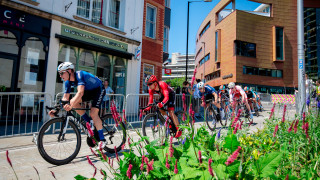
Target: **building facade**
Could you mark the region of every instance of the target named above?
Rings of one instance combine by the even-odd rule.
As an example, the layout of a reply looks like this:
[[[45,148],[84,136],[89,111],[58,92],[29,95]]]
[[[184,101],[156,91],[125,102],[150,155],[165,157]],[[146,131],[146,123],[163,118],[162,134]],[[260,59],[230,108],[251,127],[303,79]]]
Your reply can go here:
[[[198,30],[196,44],[196,54],[201,54],[196,57],[195,62],[198,67],[197,71],[201,73],[205,67],[205,77],[209,85],[215,87],[232,82],[245,86],[248,86],[260,92],[273,93],[293,93],[297,83],[297,12],[296,1],[286,0],[259,0],[254,2],[263,3],[254,11],[246,11],[234,9],[236,1],[225,0],[221,0],[208,15],[202,23]],[[206,50],[205,56],[198,52],[202,50],[204,42]],[[232,9],[228,10],[223,8],[232,3]],[[201,78],[201,74],[197,73],[197,78]],[[200,64],[204,59],[204,64]]]
[[[168,45],[170,22],[170,16],[171,12],[170,7],[170,0],[144,0],[143,22],[142,43],[141,61],[140,84],[140,93],[148,93],[148,88],[145,82],[145,78],[149,75],[156,75],[161,81],[162,73],[162,65],[164,61],[168,59]]]
[[[179,53],[172,53],[170,62],[165,62],[162,67],[163,68],[162,79],[164,81],[171,79],[178,78],[185,78],[186,72],[186,55],[182,55]],[[188,81],[191,81],[195,67],[194,61],[195,59],[195,55],[188,55],[188,67],[187,71],[188,75]],[[165,72],[168,71],[168,73]]]
[[[6,86],[6,91],[23,92],[29,91],[36,92],[47,92],[53,96],[57,93],[63,91],[63,84],[57,72],[57,67],[59,63],[66,62],[71,62],[75,64],[76,70],[85,70],[97,76],[102,80],[108,80],[112,89],[118,94],[139,93],[139,83],[141,62],[135,59],[136,51],[140,45],[142,40],[142,34],[143,0],[135,0],[131,1],[125,0],[71,0],[67,2],[40,0],[33,1],[29,0],[4,0],[0,2],[0,58],[3,65],[0,74],[0,85]]]

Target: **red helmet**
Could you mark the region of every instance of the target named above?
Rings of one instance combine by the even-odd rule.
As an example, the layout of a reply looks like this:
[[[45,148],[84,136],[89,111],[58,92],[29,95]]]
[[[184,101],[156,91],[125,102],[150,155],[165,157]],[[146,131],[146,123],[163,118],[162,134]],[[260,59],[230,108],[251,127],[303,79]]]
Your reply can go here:
[[[154,75],[150,75],[152,76],[147,76],[145,80],[146,83],[149,84],[147,83],[157,82],[158,81],[156,76]]]

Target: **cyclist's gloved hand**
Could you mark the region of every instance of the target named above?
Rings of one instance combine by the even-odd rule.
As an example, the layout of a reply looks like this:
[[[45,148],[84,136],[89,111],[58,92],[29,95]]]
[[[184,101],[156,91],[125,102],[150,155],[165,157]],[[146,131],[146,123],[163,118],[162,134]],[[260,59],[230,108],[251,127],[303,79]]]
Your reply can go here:
[[[157,104],[158,108],[162,108],[163,107],[163,103],[161,102]]]
[[[148,107],[143,110],[145,112],[150,110],[151,108],[151,106]]]

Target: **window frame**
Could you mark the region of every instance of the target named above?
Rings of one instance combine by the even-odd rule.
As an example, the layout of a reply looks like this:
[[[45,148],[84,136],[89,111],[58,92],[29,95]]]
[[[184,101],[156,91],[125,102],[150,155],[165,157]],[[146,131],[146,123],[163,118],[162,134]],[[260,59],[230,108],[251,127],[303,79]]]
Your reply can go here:
[[[256,52],[257,47],[256,43],[247,42],[239,40],[235,40],[234,43],[234,55],[237,56],[242,56],[246,57],[255,58],[257,57],[257,50]],[[254,51],[253,56],[249,55],[252,54],[249,50],[249,45],[254,45]],[[246,52],[243,52],[244,51]]]
[[[163,44],[163,52],[164,52],[168,53],[169,51],[168,52],[169,38],[169,27],[165,26],[164,25],[164,29]],[[165,34],[167,34],[167,37],[165,37]],[[166,48],[165,45],[165,41],[166,43]]]
[[[146,11],[145,30],[145,36],[153,39],[156,39],[156,29],[157,25],[156,27],[157,21],[157,7],[154,6],[150,4],[147,4]],[[154,18],[153,16],[154,20],[153,25],[154,26],[153,37],[150,37],[149,34],[151,33],[147,32],[147,23],[151,23],[147,21],[150,21],[147,19],[148,15],[148,8],[149,8],[153,9],[155,13],[154,14]]]

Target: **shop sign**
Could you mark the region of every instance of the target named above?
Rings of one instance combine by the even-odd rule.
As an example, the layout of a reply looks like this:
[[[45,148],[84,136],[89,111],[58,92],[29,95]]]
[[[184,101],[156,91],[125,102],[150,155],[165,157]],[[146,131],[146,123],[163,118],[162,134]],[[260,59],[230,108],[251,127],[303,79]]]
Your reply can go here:
[[[171,69],[165,69],[164,71],[164,75],[167,76],[171,76]]]
[[[234,77],[233,76],[232,72],[231,74],[226,75],[222,77],[222,79],[226,79]]]
[[[128,44],[124,43],[111,39],[95,34],[85,31],[72,27],[64,25],[62,25],[61,28],[61,35],[62,35],[75,39],[87,42],[98,45],[115,49],[122,51],[127,51],[128,49]]]

